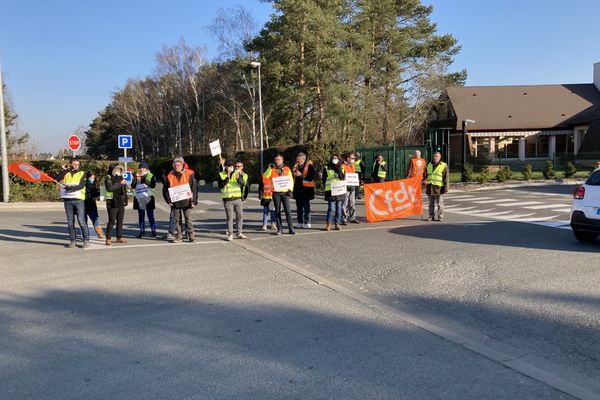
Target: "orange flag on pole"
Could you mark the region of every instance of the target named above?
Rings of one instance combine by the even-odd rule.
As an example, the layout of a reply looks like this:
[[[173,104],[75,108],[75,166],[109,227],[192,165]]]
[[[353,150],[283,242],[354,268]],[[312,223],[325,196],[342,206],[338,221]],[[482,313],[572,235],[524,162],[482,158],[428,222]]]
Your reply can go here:
[[[391,181],[380,183],[365,184],[364,188],[366,215],[368,222],[375,222],[395,219],[422,214],[421,181],[421,177]]]
[[[39,170],[27,163],[21,162],[14,162],[9,165],[8,170],[12,173],[29,182],[56,182],[56,180]]]

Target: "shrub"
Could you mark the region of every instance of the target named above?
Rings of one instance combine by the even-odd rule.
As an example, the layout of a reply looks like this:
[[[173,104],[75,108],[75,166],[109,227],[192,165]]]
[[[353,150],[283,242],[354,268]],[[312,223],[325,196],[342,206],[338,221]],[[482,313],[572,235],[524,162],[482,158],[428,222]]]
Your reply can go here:
[[[577,173],[577,169],[574,164],[570,161],[569,161],[565,167],[564,176],[568,179],[572,177]]]
[[[485,183],[489,182],[490,178],[489,174],[489,167],[483,167],[480,172],[478,182],[481,183]]]
[[[524,180],[529,181],[531,180],[533,173],[533,169],[531,164],[526,164],[523,168],[521,172]]]
[[[543,171],[543,175],[546,180],[555,179],[556,175],[553,164],[551,160],[547,160]]]
[[[468,183],[469,182],[473,181],[474,175],[473,167],[471,164],[467,163],[464,166],[464,173],[465,179]]]
[[[505,165],[498,171],[496,175],[496,179],[500,182],[504,182],[511,179],[513,174],[512,171],[508,165]]]

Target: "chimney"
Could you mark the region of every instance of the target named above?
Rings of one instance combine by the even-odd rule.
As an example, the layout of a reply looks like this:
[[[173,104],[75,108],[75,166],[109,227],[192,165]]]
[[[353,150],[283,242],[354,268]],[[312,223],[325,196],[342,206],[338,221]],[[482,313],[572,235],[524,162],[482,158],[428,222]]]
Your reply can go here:
[[[600,62],[594,64],[594,73],[593,77],[594,81],[594,84],[599,91],[600,91]]]

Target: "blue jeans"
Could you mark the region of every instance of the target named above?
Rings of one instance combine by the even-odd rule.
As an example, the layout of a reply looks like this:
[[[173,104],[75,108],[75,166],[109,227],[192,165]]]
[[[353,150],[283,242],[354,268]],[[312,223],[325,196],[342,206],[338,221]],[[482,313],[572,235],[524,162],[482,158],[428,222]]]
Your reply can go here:
[[[276,224],[276,214],[275,209],[273,203],[273,201],[270,201],[268,205],[263,206],[263,225],[267,225],[270,217],[271,224]]]
[[[308,200],[296,200],[298,224],[302,225],[303,224],[310,224],[311,222],[311,214],[310,201]]]
[[[75,217],[76,217],[83,236],[84,241],[89,241],[89,234],[87,222],[85,212],[85,208],[84,201],[82,200],[64,199],[64,206],[66,213],[67,218],[68,226],[69,237],[71,241],[76,241],[75,222]]]
[[[147,214],[150,225],[150,226],[152,233],[156,233],[156,225],[154,215],[154,210],[152,209],[148,209],[144,210],[138,209],[138,223],[140,232],[143,233],[145,232],[145,215]]]
[[[334,222],[334,223],[338,225],[341,224],[342,220],[342,207],[343,201],[341,200],[329,200],[328,203],[328,208],[326,217],[326,221],[330,223]],[[334,221],[334,217],[333,215],[334,211],[334,207],[335,209],[335,223]]]

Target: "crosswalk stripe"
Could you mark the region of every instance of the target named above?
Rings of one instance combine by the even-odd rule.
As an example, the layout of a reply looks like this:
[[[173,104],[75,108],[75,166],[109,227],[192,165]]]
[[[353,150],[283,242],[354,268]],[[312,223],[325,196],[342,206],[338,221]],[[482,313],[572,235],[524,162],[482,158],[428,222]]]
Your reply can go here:
[[[466,212],[463,214],[474,215],[481,215],[489,212],[495,210],[493,209],[487,209],[485,210],[478,210]]]
[[[220,203],[210,200],[199,200],[198,203],[201,203],[207,205],[219,205]]]
[[[515,202],[518,200],[512,199],[495,199],[493,200],[474,201],[473,202],[473,203],[478,204],[485,204],[500,203]]]
[[[536,201],[533,201],[529,202],[523,202],[509,203],[499,204],[500,206],[507,207],[518,206],[522,206],[538,204],[543,204],[540,202]]]
[[[456,199],[465,199],[476,198],[476,196],[470,195],[458,195],[460,196],[447,195],[446,197],[453,200]]]
[[[554,208],[561,208],[566,206],[563,204],[553,204],[547,205],[549,204],[545,204],[541,205],[529,206],[523,207],[527,209],[538,210]]]
[[[501,212],[486,213],[483,215],[480,216],[489,217],[495,217],[508,214],[514,211],[503,211]],[[473,214],[475,214],[474,212]]]
[[[555,209],[551,211],[556,212],[569,213],[571,210],[571,208],[563,208],[559,209]]]
[[[497,217],[498,219],[514,221],[519,221],[523,219],[524,218],[529,217],[536,214],[532,213],[529,213],[527,214],[513,215],[509,215],[501,216]]]
[[[478,197],[474,199],[478,200],[491,200],[496,198],[490,197]],[[462,201],[464,200],[469,201],[472,199],[467,199],[451,198],[447,198],[444,200],[455,201],[453,200],[458,200]]]
[[[445,206],[444,209],[444,211],[451,212],[451,213],[458,212],[467,211],[476,208],[475,206],[471,207],[461,208],[454,208],[451,206]]]

